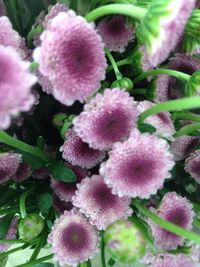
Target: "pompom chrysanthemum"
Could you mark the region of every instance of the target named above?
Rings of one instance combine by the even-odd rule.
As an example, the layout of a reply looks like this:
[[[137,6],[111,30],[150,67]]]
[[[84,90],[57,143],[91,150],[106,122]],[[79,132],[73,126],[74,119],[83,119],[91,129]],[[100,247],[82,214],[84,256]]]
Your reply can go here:
[[[22,44],[23,40],[20,36],[17,31],[14,30],[12,25],[8,17],[7,16],[3,16],[1,17],[0,18],[0,45],[6,46],[10,46],[16,49],[22,56],[24,53],[22,48]]]
[[[151,194],[155,194],[157,190],[163,188],[164,180],[171,177],[170,171],[174,165],[173,156],[169,151],[169,145],[165,140],[153,135],[147,134],[141,134],[136,130],[131,133],[130,139],[122,143],[119,142],[114,144],[113,148],[109,154],[109,159],[101,165],[100,172],[104,178],[107,185],[112,188],[112,192],[121,196],[148,198]]]
[[[42,24],[43,24],[44,28],[48,28],[48,27],[50,24],[52,19],[57,16],[60,12],[66,12],[70,9],[64,4],[56,3],[58,4],[53,5],[55,6],[50,6],[48,9],[48,14],[46,15]]]
[[[12,153],[4,153],[0,154],[0,184],[1,184],[9,180],[17,171],[20,163],[21,163],[22,159],[21,155],[20,154]]]
[[[182,227],[186,229],[191,229],[192,227],[192,222],[194,214],[191,203],[185,198],[184,198],[180,196],[175,192],[170,192],[164,195],[164,197],[157,212],[158,216],[162,218],[163,219]],[[167,250],[172,250],[177,248],[178,246],[183,244],[184,240],[182,237],[168,231],[155,224],[151,221],[149,221],[151,228],[155,241],[155,245],[159,248]]]
[[[167,59],[170,54],[175,48],[184,30],[186,24],[188,20],[195,5],[195,0],[188,0],[185,6],[185,0],[167,0],[163,1],[157,0],[156,1],[152,1],[146,14],[142,21],[141,26],[140,33],[142,41],[144,42],[147,48],[146,53],[149,59],[149,62],[155,66]]]
[[[125,51],[125,47],[127,46],[129,41],[133,39],[133,33],[134,31],[132,26],[127,23],[126,18],[126,17],[119,15],[114,15],[111,19],[105,18],[107,19],[104,19],[99,23],[97,27],[98,31],[102,38],[105,44],[106,48],[107,48],[111,51],[116,51],[121,52],[121,53]]]
[[[77,185],[78,189],[75,194],[76,195],[72,198],[72,202],[75,207],[79,208],[82,213],[89,219],[92,224],[96,226],[100,230],[104,230],[111,224],[117,220],[121,218],[125,218],[132,213],[132,209],[130,207],[130,200],[126,197],[121,198],[117,196],[112,194],[111,189],[107,187],[102,176],[98,175],[93,175],[91,178],[87,177],[81,183]]]
[[[154,261],[150,267],[195,267],[195,265],[189,257],[183,254],[179,254],[175,255],[166,253],[167,254],[159,254],[155,257]]]
[[[27,179],[31,176],[31,167],[28,163],[24,162],[22,162],[19,166],[15,174],[15,175],[11,178],[17,182],[19,182],[23,181]]]
[[[48,77],[53,87],[53,94],[55,98],[65,105],[72,105],[77,100],[83,102],[86,98],[94,93],[100,86],[100,81],[104,79],[105,75],[106,61],[103,49],[103,44],[100,37],[95,30],[93,24],[87,23],[83,17],[77,15],[71,10],[66,13],[61,11],[56,17],[52,19],[48,28],[41,36],[42,43],[40,47],[36,48],[34,55],[35,60],[39,62],[40,66],[39,69],[43,75]]]
[[[64,152],[63,153],[62,155],[65,160],[69,162],[73,165],[76,166],[80,166],[80,167],[89,169],[93,167],[101,162],[105,155],[105,153],[96,149],[94,149],[90,148],[88,144],[82,141],[82,139],[75,133],[73,129],[72,129],[67,132],[66,136],[66,140],[60,150]]]
[[[81,167],[70,166],[71,170],[72,169],[76,176],[76,180],[77,179],[75,183],[67,183],[60,181],[56,181],[58,180],[51,179],[51,186],[53,190],[53,191],[62,201],[69,202],[74,195],[76,190],[77,190],[77,183],[80,183],[87,175],[87,171],[83,169],[79,168]]]
[[[171,144],[171,151],[174,156],[175,161],[179,161],[184,159],[188,156],[196,149],[200,142],[200,141],[199,137],[189,136],[180,136],[182,137],[177,137]]]
[[[89,144],[90,147],[97,149],[103,150],[107,150],[112,147],[113,144],[118,141],[121,141],[128,137],[131,131],[134,126],[137,119],[138,112],[136,107],[136,103],[132,97],[126,92],[117,88],[113,89],[106,89],[103,94],[97,94],[90,102],[85,105],[84,110],[80,115],[75,118],[73,122],[74,126],[74,129],[81,139]]]
[[[187,74],[192,75],[196,70],[200,69],[200,59],[196,57],[191,56],[183,54],[175,54],[175,57],[171,58],[170,57],[169,64],[169,68],[175,70],[183,72]]]
[[[58,263],[62,266],[67,264],[74,267],[78,265],[79,263],[84,262],[96,255],[98,252],[99,242],[99,238],[96,230],[84,217],[84,216],[79,213],[74,209],[69,212],[65,211],[63,215],[55,221],[53,226],[48,238],[48,243],[52,244],[52,248],[54,255],[54,260],[60,262]]]
[[[173,136],[175,133],[175,129],[173,123],[171,119],[170,113],[166,112],[164,112],[148,117],[145,121],[145,122],[150,124],[156,128],[156,134],[167,139],[172,140],[174,139]],[[141,113],[155,105],[154,103],[147,101],[140,101],[137,107],[139,111],[139,113]]]
[[[186,159],[185,164],[185,169],[187,173],[188,171],[193,178],[194,178],[197,183],[200,183],[200,150],[197,150],[193,153]]]
[[[29,111],[34,103],[34,97],[32,93],[31,94],[31,89],[32,85],[36,82],[36,77],[28,72],[29,63],[21,60],[20,55],[11,47],[6,47],[0,46],[0,70],[1,74],[0,87],[0,128],[8,128],[11,122],[11,116],[16,116],[19,112],[24,111]]]
[[[9,226],[8,232],[7,233],[5,237],[6,240],[11,240],[16,239],[17,233],[17,229],[18,217],[13,217],[13,218]],[[12,244],[5,243],[1,243],[0,246],[0,252],[3,252],[7,250],[11,245]]]

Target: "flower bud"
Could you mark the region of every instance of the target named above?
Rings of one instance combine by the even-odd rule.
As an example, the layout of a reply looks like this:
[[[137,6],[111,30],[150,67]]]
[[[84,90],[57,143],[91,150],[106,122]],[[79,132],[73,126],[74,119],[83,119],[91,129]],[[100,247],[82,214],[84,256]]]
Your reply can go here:
[[[34,213],[27,215],[25,218],[21,219],[18,226],[18,230],[20,238],[21,239],[25,241],[30,241],[37,237],[42,231],[44,227],[44,221],[41,216],[40,217],[37,213]]]
[[[124,77],[120,79],[113,82],[111,86],[113,88],[123,88],[127,90],[127,91],[131,91],[133,88],[133,82],[128,78]]]
[[[138,229],[136,225],[129,221],[125,220],[118,220],[118,221],[114,223],[110,226],[107,229],[104,234],[104,237],[105,243],[111,256],[114,260],[119,261],[125,263],[131,263],[136,261],[141,258],[144,254],[145,250],[145,241],[143,236],[139,229]]]

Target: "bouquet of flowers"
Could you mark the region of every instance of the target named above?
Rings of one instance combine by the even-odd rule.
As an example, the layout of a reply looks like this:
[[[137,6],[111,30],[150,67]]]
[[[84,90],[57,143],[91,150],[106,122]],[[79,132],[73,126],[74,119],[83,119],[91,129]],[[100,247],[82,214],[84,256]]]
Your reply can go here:
[[[31,249],[32,255],[28,261],[23,259],[18,267],[38,266],[109,267],[119,264],[143,264],[150,267],[199,267],[200,245],[200,105],[200,8],[200,0],[190,0],[33,0],[0,0],[0,220],[0,265],[5,266],[10,254],[22,250]],[[47,249],[51,252],[45,256],[40,256],[41,250]],[[93,262],[93,257],[100,254],[99,264]]]

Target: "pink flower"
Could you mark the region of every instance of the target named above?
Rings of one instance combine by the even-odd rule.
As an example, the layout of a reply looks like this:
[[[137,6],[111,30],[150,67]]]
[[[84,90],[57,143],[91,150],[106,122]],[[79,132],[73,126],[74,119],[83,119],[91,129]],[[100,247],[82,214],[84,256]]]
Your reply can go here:
[[[74,172],[76,176],[76,180],[77,179],[75,183],[67,183],[60,181],[54,180],[56,179],[51,179],[51,186],[53,190],[53,191],[60,199],[61,200],[67,202],[71,201],[72,198],[75,194],[76,189],[77,191],[77,183],[80,183],[87,175],[88,174],[86,170],[79,167],[75,167],[70,165],[70,167]]]
[[[174,156],[175,161],[179,161],[184,159],[188,156],[196,149],[200,142],[200,141],[199,137],[191,136],[180,136],[182,137],[177,137],[171,144],[171,151]]]
[[[67,132],[66,136],[66,140],[60,150],[60,151],[64,151],[62,155],[65,160],[69,162],[73,165],[76,166],[80,166],[80,167],[89,169],[95,166],[101,162],[105,155],[105,153],[101,151],[94,149],[90,148],[88,144],[82,141],[82,139],[75,133],[73,129],[72,129]]]
[[[42,24],[43,24],[44,28],[48,28],[49,25],[50,27],[50,24],[53,18],[57,16],[60,12],[66,12],[70,9],[64,4],[56,3],[58,4],[53,5],[55,6],[50,6],[48,9],[48,14],[46,15]]]
[[[15,154],[17,153],[8,152],[10,153],[4,153],[0,154],[0,184],[1,184],[9,180],[17,171],[20,163],[21,163],[22,159],[20,154]]]
[[[109,158],[106,162],[101,164],[100,173],[104,178],[107,185],[112,189],[112,193],[117,194],[121,197],[124,196],[145,198],[149,198],[153,194],[163,187],[164,180],[171,177],[170,171],[174,165],[172,154],[169,151],[169,144],[163,139],[161,139],[156,136],[145,133],[144,135],[135,130],[132,133],[129,139],[122,143],[119,142],[115,144],[109,154]]]
[[[0,128],[4,128],[4,129],[9,127],[11,122],[11,116],[16,116],[22,111],[29,111],[34,103],[34,97],[31,92],[31,88],[36,81],[36,77],[27,71],[29,66],[28,62],[22,61],[18,53],[11,47],[6,47],[0,46],[0,70],[1,74],[0,87]]]
[[[93,175],[91,178],[87,177],[81,183],[77,185],[78,189],[75,195],[72,199],[72,202],[75,207],[79,208],[82,213],[89,219],[90,223],[96,226],[100,230],[104,230],[111,224],[117,220],[121,218],[127,218],[127,216],[132,214],[132,210],[130,207],[130,200],[126,197],[121,198],[115,195],[113,195],[110,188],[108,188],[104,181],[102,176],[98,175]]]
[[[80,263],[84,262],[93,257],[98,253],[99,242],[99,238],[96,229],[79,213],[74,209],[68,212],[66,210],[63,215],[55,221],[51,232],[48,238],[48,243],[52,244],[52,248],[54,255],[54,260],[60,262],[58,263],[62,266],[67,264],[74,267]]]
[[[17,182],[19,182],[23,181],[27,179],[31,176],[31,167],[28,163],[24,162],[20,163],[20,164],[15,174],[15,175],[11,178]]]
[[[170,222],[175,224],[188,230],[192,228],[192,222],[194,214],[191,203],[185,198],[184,198],[180,196],[175,192],[170,192],[166,194],[165,194],[164,198],[163,198],[158,210],[157,213],[158,216]],[[155,242],[156,247],[167,250],[171,250],[176,249],[179,245],[183,245],[184,239],[182,237],[168,231],[155,224],[151,221],[150,220],[150,224],[153,236],[154,236]]]
[[[11,223],[10,223],[8,231],[4,239],[9,240],[11,240],[16,239],[17,233],[17,229],[18,217],[13,217]],[[7,249],[12,245],[7,243],[4,243],[0,244],[0,252],[3,252],[7,250]]]
[[[174,141],[173,135],[175,134],[175,130],[171,117],[170,113],[166,112],[163,112],[149,117],[144,121],[149,124],[150,124],[156,128],[156,132],[155,134],[165,138],[172,141],[173,139]],[[139,113],[141,113],[155,105],[155,104],[149,101],[140,101],[137,107]]]
[[[111,51],[116,51],[121,52],[121,53],[125,51],[125,48],[128,44],[133,38],[133,34],[134,30],[132,26],[131,25],[127,23],[126,18],[120,15],[114,15],[111,19],[105,18],[107,19],[104,19],[99,23],[97,27],[98,31],[101,36],[106,47],[107,48]]]
[[[73,206],[71,202],[66,202],[61,200],[57,195],[53,194],[53,205],[56,210],[60,213],[63,214],[65,210],[70,211],[73,207]]]
[[[53,91],[52,93],[57,100],[66,105],[72,105],[77,99],[81,102],[98,90],[100,86],[100,81],[105,78],[106,59],[103,50],[103,44],[100,37],[96,32],[93,24],[87,23],[83,17],[77,15],[71,10],[66,13],[61,12],[52,20],[48,28],[41,36],[42,43],[40,47],[36,48],[34,55],[35,60],[39,62],[40,66],[39,69],[43,75],[48,77],[53,87]]]
[[[165,253],[167,254],[158,254],[155,259],[156,260],[152,263],[151,267],[195,267],[195,265],[189,257],[183,254],[171,254]]]
[[[146,44],[148,45],[146,53],[151,64],[156,67],[160,63],[161,63],[167,59],[172,51],[176,48],[177,43],[178,43],[183,32],[186,24],[188,20],[195,5],[196,0],[188,0],[185,6],[185,0],[170,0],[172,1],[163,2],[163,6],[160,5],[161,2],[154,1],[150,6],[148,11],[144,19],[143,25],[145,22],[145,30],[148,24],[152,23],[146,31],[149,31],[149,37],[147,34],[146,38],[148,43]],[[150,19],[155,16],[155,21]],[[150,31],[151,30],[154,26],[155,30]]]
[[[200,150],[196,150],[194,153],[190,154],[190,156],[186,159],[185,164],[185,171],[190,173],[190,175],[194,178],[197,183],[200,183]]]
[[[73,123],[74,125],[74,130],[83,141],[88,143],[91,148],[102,150],[106,150],[110,149],[115,142],[124,140],[128,137],[132,129],[135,125],[137,118],[138,112],[136,107],[136,103],[132,97],[126,92],[117,88],[113,89],[106,89],[103,94],[97,94],[90,102],[85,105],[82,113],[74,119]]]

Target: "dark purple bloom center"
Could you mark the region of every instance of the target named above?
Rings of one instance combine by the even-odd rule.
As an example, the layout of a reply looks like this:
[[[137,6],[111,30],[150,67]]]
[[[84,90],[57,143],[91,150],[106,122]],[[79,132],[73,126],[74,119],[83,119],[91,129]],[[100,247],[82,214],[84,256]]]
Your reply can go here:
[[[196,160],[194,160],[191,164],[190,170],[192,173],[196,174],[196,176],[200,177],[200,160],[198,159]]]
[[[158,117],[163,123],[168,124],[171,122],[168,116],[166,115],[168,114],[166,114],[162,112],[162,113],[157,114],[156,116],[158,116]]]
[[[95,203],[99,208],[107,209],[112,208],[116,201],[116,196],[112,194],[110,189],[104,184],[102,183],[103,184],[99,184],[98,187],[94,188],[91,193],[91,197]]]
[[[120,35],[120,33],[121,33],[125,30],[126,20],[124,17],[120,16],[115,16],[115,17],[108,21],[106,27],[107,25],[107,32],[108,30],[109,34],[116,35]]]
[[[123,177],[124,180],[126,180],[127,184],[138,186],[145,185],[151,182],[155,177],[155,165],[156,163],[153,158],[148,158],[142,157],[142,152],[141,155],[132,156],[130,160],[129,161],[128,159],[126,163],[123,162],[123,166],[120,167],[120,171],[119,178]]]
[[[92,74],[95,67],[95,57],[93,53],[93,49],[90,40],[86,40],[86,37],[83,36],[83,33],[80,33],[80,35],[78,35],[67,42],[64,53],[63,52],[63,57],[65,60],[65,65],[70,76],[71,74],[72,78],[82,79],[81,78],[81,77],[93,75]],[[79,36],[79,38],[76,37]]]
[[[5,169],[0,169],[0,179],[4,179],[8,174],[9,176],[9,170]]]
[[[70,251],[74,253],[74,254],[78,253],[77,254],[81,252],[88,248],[89,237],[89,233],[88,232],[83,225],[82,225],[78,223],[72,223],[65,228],[62,233],[61,240],[63,247],[68,251]]]
[[[97,136],[99,140],[110,142],[115,142],[121,140],[121,139],[129,134],[130,122],[130,118],[129,118],[124,110],[119,108],[115,108],[111,110],[106,110],[100,114],[97,120],[93,130],[95,135]]]
[[[188,222],[188,217],[185,209],[183,208],[185,207],[180,207],[178,208],[174,207],[174,210],[170,211],[172,212],[168,214],[165,218],[166,220],[179,226],[185,228],[187,226]],[[168,236],[173,237],[177,236],[177,235],[168,231],[163,229],[163,230],[166,234]]]
[[[79,157],[83,157],[84,158],[88,157],[89,158],[93,156],[97,155],[101,152],[100,151],[90,148],[88,144],[84,142],[80,139],[76,142],[76,146],[75,144],[76,148],[74,148],[78,151]]]

